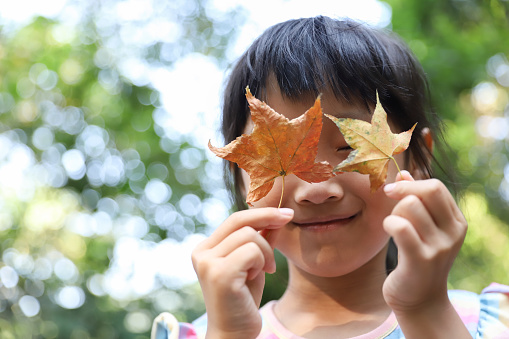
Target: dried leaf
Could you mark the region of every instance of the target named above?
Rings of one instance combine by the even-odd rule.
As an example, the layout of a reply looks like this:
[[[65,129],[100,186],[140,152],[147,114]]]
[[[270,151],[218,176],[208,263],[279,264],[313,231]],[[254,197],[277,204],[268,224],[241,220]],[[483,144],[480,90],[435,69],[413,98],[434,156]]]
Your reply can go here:
[[[387,115],[380,102],[377,94],[377,104],[372,119],[371,124],[363,120],[338,118],[326,114],[326,116],[336,123],[344,137],[346,142],[354,149],[345,160],[334,168],[334,172],[358,172],[364,174],[369,174],[371,188],[371,192],[374,192],[386,182],[388,166],[390,160],[394,161],[399,171],[399,168],[393,156],[402,152],[408,148],[410,142],[411,136],[416,124],[408,131],[397,134],[392,133],[387,122]]]
[[[251,180],[247,200],[248,205],[267,195],[273,186],[275,179],[280,176],[284,177],[293,173],[301,179],[311,183],[325,181],[334,176],[331,165],[326,162],[315,162],[322,125],[322,115],[320,97],[316,100],[314,106],[298,118],[290,120],[275,111],[266,104],[253,96],[248,88],[246,88],[246,97],[248,101],[254,126],[252,133],[242,135],[224,147],[216,148],[209,143],[209,147],[217,156],[236,163],[249,174]]]

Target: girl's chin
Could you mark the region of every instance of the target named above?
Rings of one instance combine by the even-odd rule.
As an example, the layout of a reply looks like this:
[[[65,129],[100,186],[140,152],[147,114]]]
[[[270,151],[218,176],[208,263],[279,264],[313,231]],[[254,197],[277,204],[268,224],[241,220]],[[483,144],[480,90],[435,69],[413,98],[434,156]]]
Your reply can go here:
[[[363,246],[351,246],[346,244],[340,245],[331,244],[318,247],[311,245],[308,247],[303,242],[297,252],[296,249],[278,248],[281,253],[287,258],[289,265],[293,266],[303,273],[322,278],[344,278],[352,274],[364,272],[373,272],[373,269],[385,273],[386,269],[385,262],[386,252],[385,250],[387,246],[385,243],[373,243]],[[369,247],[371,250],[364,250]]]

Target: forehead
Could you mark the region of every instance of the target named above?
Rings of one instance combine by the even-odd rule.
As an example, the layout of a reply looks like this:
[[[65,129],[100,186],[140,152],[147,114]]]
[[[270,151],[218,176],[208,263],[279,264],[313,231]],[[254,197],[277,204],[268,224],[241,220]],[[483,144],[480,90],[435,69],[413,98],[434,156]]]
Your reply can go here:
[[[267,104],[277,112],[283,115],[289,119],[293,119],[298,117],[312,107],[316,98],[313,93],[306,93],[302,95],[297,99],[283,96],[278,86],[270,83],[266,90],[266,96],[265,100]],[[338,99],[330,90],[325,90],[321,95],[321,104],[323,113],[335,116],[341,118],[351,118],[369,121],[374,108],[366,105],[362,100],[350,101]]]

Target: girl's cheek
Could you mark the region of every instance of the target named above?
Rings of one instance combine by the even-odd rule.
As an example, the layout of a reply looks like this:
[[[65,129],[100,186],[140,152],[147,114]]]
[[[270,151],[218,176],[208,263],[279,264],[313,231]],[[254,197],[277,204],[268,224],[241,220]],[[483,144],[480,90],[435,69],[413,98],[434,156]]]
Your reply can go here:
[[[273,207],[277,207],[279,204],[280,197],[282,190],[282,183],[281,177],[277,177],[275,181],[274,185],[270,191],[266,196],[261,199],[251,204],[253,205],[248,207],[250,208]],[[243,184],[243,196],[245,200],[247,195],[249,191],[250,178],[245,170],[241,169],[241,173]],[[288,177],[285,181],[285,193],[290,190],[286,182],[288,181]],[[285,197],[285,195],[282,196]]]
[[[267,195],[258,201],[252,204],[255,208],[262,207],[278,207],[279,203],[281,199],[281,194],[283,193],[283,199],[281,207],[285,207],[285,200],[290,199],[291,189],[291,185],[287,184],[290,178],[287,177],[285,180],[285,187],[282,193],[282,177],[277,177],[272,188]]]

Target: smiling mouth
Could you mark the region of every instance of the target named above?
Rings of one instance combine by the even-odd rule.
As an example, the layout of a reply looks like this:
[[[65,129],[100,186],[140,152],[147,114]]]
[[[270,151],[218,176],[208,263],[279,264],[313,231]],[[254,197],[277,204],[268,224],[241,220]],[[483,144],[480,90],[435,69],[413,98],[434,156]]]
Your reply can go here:
[[[347,225],[359,214],[355,214],[351,216],[344,218],[335,218],[329,220],[304,222],[303,223],[293,222],[293,224],[303,230],[310,231],[315,231],[319,232],[322,231],[326,231],[336,229]]]

